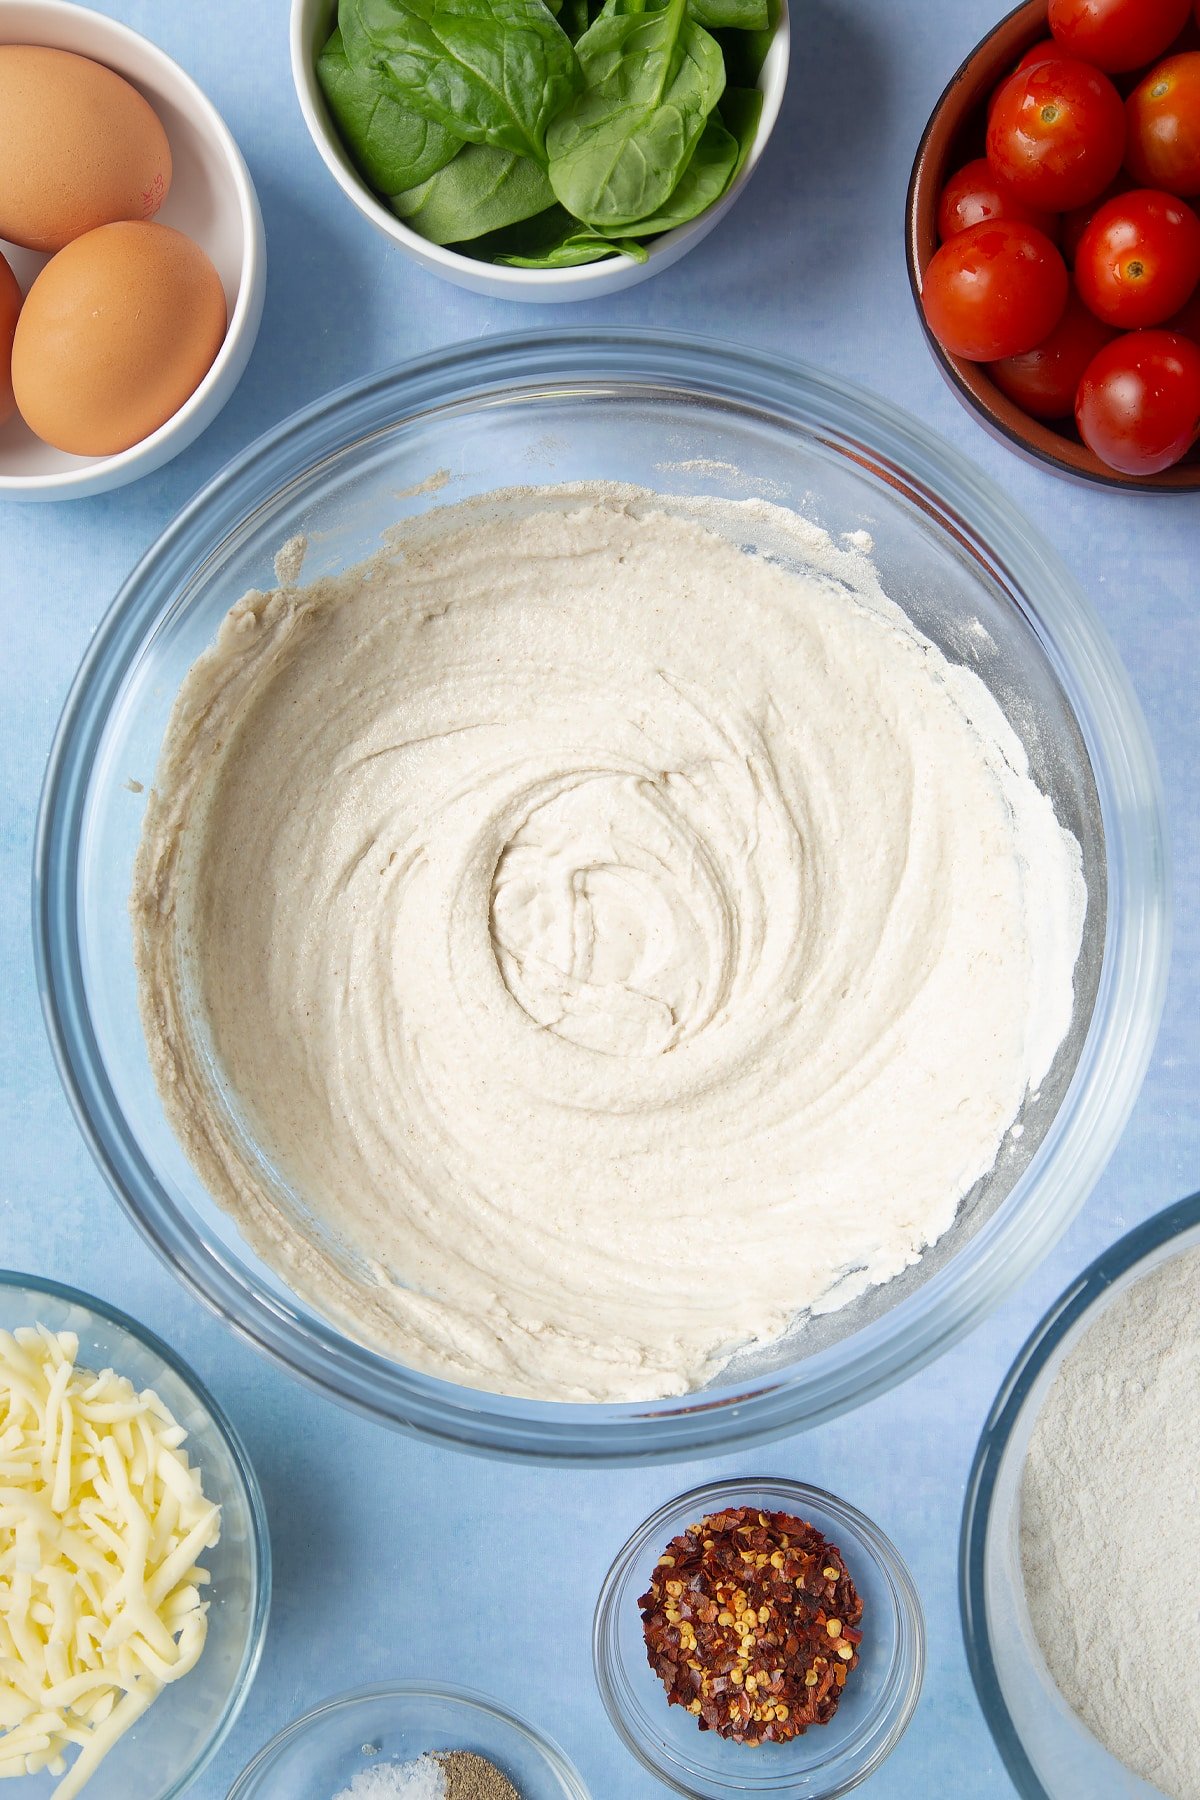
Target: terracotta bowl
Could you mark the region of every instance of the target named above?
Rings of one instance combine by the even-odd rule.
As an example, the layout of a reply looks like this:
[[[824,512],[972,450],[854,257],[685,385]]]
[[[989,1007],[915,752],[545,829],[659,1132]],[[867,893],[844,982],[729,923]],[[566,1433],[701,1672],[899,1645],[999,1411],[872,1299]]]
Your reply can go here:
[[[986,106],[993,89],[1031,46],[1048,35],[1047,0],[1027,0],[1005,18],[975,48],[950,81],[934,108],[917,151],[907,201],[907,257],[914,299],[931,352],[952,389],[994,435],[1034,461],[1073,479],[1119,489],[1176,492],[1200,492],[1200,445],[1184,461],[1155,476],[1131,477],[1109,468],[1084,445],[1066,421],[1060,429],[1029,417],[991,382],[984,367],[947,354],[925,327],[920,296],[924,273],[938,246],[936,219],[939,196],[948,176],[969,159],[983,154]]]

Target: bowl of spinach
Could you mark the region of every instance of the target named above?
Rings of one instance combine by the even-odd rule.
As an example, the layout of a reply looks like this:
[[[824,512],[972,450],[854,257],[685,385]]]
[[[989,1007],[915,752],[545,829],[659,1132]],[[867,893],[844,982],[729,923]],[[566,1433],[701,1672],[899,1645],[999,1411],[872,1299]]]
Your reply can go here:
[[[363,214],[418,261],[455,284],[499,298],[559,301],[610,294],[668,266],[706,236],[744,188],[776,123],[786,81],[790,43],[787,0],[292,0],[292,70],[306,125],[334,178]]]

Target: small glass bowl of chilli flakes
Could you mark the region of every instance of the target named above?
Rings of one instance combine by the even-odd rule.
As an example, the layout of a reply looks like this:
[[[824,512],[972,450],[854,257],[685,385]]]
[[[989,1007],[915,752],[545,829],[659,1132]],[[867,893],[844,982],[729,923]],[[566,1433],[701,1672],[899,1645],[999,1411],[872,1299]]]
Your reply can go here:
[[[594,1623],[593,1650],[598,1685],[612,1723],[631,1751],[661,1782],[693,1800],[719,1800],[730,1794],[771,1796],[773,1800],[833,1800],[876,1771],[902,1737],[919,1697],[924,1665],[924,1622],[916,1589],[900,1554],[874,1523],[850,1504],[819,1489],[783,1479],[739,1479],[706,1486],[681,1496],[648,1518],[621,1549],[602,1587]]]
[[[648,1591],[638,1599],[649,1661],[660,1677],[670,1704],[681,1705],[696,1717],[698,1726],[740,1744],[785,1743],[814,1725],[828,1725],[838,1707],[849,1676],[858,1667],[863,1605],[839,1552],[813,1525],[791,1514],[743,1506],[712,1513],[671,1539],[657,1562]]]

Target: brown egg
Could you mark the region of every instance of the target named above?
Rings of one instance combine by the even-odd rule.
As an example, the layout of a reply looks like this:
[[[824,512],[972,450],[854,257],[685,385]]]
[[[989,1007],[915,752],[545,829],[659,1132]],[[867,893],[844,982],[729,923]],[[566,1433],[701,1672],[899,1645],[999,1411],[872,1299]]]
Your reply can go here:
[[[172,173],[171,152],[161,123],[146,99],[117,73],[90,59],[54,48],[0,44],[0,237],[38,251],[54,252],[89,230],[115,220],[146,220],[158,211],[169,190]]]
[[[19,412],[37,435],[57,448],[80,455],[109,455],[131,447],[173,416],[200,384],[221,347],[228,321],[222,284],[208,256],[190,239],[169,227],[146,221],[107,224],[73,241],[47,264],[31,287],[18,320],[12,355],[12,380]]]
[[[16,408],[11,379],[11,359],[13,339],[22,302],[21,290],[7,260],[0,253],[0,425],[8,420]]]

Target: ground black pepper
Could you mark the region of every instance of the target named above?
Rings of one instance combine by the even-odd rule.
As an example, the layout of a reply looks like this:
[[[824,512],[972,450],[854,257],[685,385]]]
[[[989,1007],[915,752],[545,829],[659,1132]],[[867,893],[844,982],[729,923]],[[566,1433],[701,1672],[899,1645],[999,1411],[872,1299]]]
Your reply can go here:
[[[521,1797],[506,1776],[487,1759],[473,1752],[458,1751],[450,1753],[439,1754],[437,1758],[447,1777],[447,1800],[521,1800]]]

